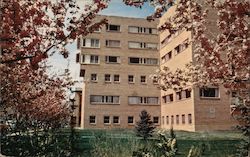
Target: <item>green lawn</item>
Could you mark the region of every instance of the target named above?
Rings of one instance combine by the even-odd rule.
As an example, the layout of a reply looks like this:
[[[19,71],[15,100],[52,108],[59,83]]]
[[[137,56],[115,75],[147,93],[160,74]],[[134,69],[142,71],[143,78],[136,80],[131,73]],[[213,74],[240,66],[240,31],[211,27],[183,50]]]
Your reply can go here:
[[[151,138],[146,142],[141,138],[136,136],[133,130],[118,129],[114,130],[95,130],[91,129],[79,130],[75,129],[75,139],[72,146],[68,139],[73,139],[70,135],[70,130],[64,130],[55,134],[55,135],[48,138],[44,138],[43,136],[35,138],[31,136],[8,136],[7,141],[5,138],[1,138],[1,144],[2,152],[9,156],[35,156],[33,155],[19,155],[27,151],[27,154],[32,154],[42,151],[39,144],[45,144],[46,149],[44,149],[45,153],[49,151],[50,154],[61,152],[64,150],[69,150],[73,146],[75,154],[73,157],[131,157],[133,152],[143,148],[147,144],[147,149],[154,154],[154,157],[159,157],[159,151],[156,146],[158,141],[156,137]],[[186,157],[189,151],[192,146],[196,146],[205,145],[205,152],[204,157],[233,157],[236,152],[237,147],[242,138],[240,133],[234,132],[195,132],[197,133],[182,131],[175,131],[176,136],[177,140],[178,149],[178,153],[177,157]],[[45,140],[50,141],[47,145],[41,141]],[[37,142],[39,143],[32,143],[29,141]],[[168,130],[164,133],[168,134]]]
[[[141,138],[136,137],[136,136],[132,130],[116,129],[118,130],[77,130],[77,136],[78,136],[76,144],[77,151],[83,156],[93,156],[93,146],[98,145],[103,153],[103,154],[107,153],[107,157],[112,157],[131,156],[132,152],[139,148],[143,147],[142,146]],[[234,156],[238,145],[241,139],[241,134],[236,132],[195,132],[197,133],[182,131],[175,131],[179,151],[178,152],[178,156],[183,157],[187,156],[188,152],[192,145],[197,146],[205,143],[206,148],[204,157],[225,157]],[[155,145],[154,144],[155,139],[153,138],[149,141],[152,141],[151,145]],[[92,155],[90,153],[92,150]],[[124,155],[117,155],[122,154]]]

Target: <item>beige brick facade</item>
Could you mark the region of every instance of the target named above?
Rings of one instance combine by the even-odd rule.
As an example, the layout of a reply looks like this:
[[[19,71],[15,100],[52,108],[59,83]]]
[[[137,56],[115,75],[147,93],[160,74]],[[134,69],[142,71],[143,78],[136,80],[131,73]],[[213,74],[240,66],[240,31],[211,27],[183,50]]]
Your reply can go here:
[[[214,89],[212,89],[216,97],[210,97],[201,94],[202,91],[197,87],[190,86],[186,88],[191,90],[190,94],[187,95],[187,91],[181,92],[180,91],[182,99],[178,99],[179,96],[177,96],[179,91],[175,91],[171,90],[161,92],[161,96],[162,98],[172,94],[173,101],[164,103],[164,100],[161,100],[161,123],[162,128],[168,129],[172,127],[176,130],[200,131],[221,130],[228,130],[232,129],[235,124],[235,120],[231,116],[230,112],[231,96],[227,94],[225,89],[221,86]],[[162,68],[166,66],[170,68],[170,70],[174,70],[178,68],[183,69],[187,63],[193,61],[193,45],[184,46],[186,41],[190,41],[192,38],[192,33],[185,31],[179,31],[176,35],[172,35],[169,39],[169,31],[165,31],[160,33],[160,43],[161,41],[160,57],[161,61],[160,66]],[[171,7],[164,15],[160,20],[160,25],[162,24],[175,13],[175,7]],[[167,56],[165,60],[165,56],[172,51],[171,57]],[[175,51],[178,46],[181,46],[179,52]],[[214,16],[211,16],[211,20],[213,20]]]
[[[85,70],[85,76],[84,74],[85,83],[83,87],[82,110],[81,128],[133,128],[136,121],[138,121],[140,112],[144,109],[148,111],[152,117],[158,117],[158,124],[160,124],[160,91],[150,78],[150,75],[159,67],[159,55],[158,49],[146,48],[129,48],[128,42],[156,43],[158,47],[159,35],[150,33],[152,28],[154,32],[157,26],[157,22],[149,22],[143,19],[118,17],[107,16],[108,22],[111,25],[118,25],[121,31],[109,30],[105,27],[102,28],[100,32],[93,33],[84,38],[90,39],[91,38],[100,40],[100,48],[91,48],[81,47],[81,55],[91,54],[92,55],[99,55],[99,60],[97,64],[88,64],[82,63],[80,68]],[[158,102],[154,103],[145,103],[145,101],[141,102],[139,99],[148,99],[145,97],[154,97],[158,99]],[[120,41],[120,45],[112,47],[107,46],[107,40],[116,40]],[[106,56],[114,56],[119,57],[117,63],[107,63],[107,59]],[[158,61],[155,65],[146,64],[144,60],[148,58],[157,59]],[[131,33],[128,31],[129,26],[140,27],[139,29],[140,33]],[[130,104],[128,99],[129,96],[138,97],[139,102],[134,104]],[[90,97],[92,96],[102,96],[101,101],[103,102],[91,102]],[[129,57],[138,57],[140,63],[137,64],[138,59],[134,59],[136,63],[129,63]],[[119,96],[119,102],[112,103],[112,99],[118,99],[110,96]],[[91,80],[91,74],[97,74],[97,80],[95,81]],[[128,82],[128,76],[131,75],[135,78],[133,82]],[[104,116],[109,116],[109,123],[104,124]],[[105,74],[110,75],[111,81],[105,81]],[[133,117],[134,119],[132,124],[128,122],[128,117]],[[141,76],[145,76],[146,82],[141,82]],[[119,81],[114,81],[115,76],[119,75]],[[111,103],[107,102],[106,99],[110,99]],[[113,26],[111,29],[118,29]],[[145,34],[140,31],[144,32],[144,27],[146,32]],[[111,41],[108,44],[113,44]]]
[[[150,77],[157,69],[166,66],[173,70],[180,68],[184,68],[186,63],[192,61],[193,56],[192,49],[192,45],[185,46],[185,42],[191,39],[192,35],[191,32],[181,31],[169,39],[165,38],[170,35],[167,31],[158,33],[155,32],[157,26],[167,20],[170,16],[174,14],[174,6],[168,10],[168,11],[159,21],[149,22],[144,19],[109,16],[100,16],[108,19],[109,25],[102,28],[100,32],[93,33],[85,37],[78,41],[80,56],[78,59],[81,65],[81,69],[85,82],[83,86],[82,93],[81,119],[80,128],[133,128],[136,121],[138,121],[140,112],[144,109],[148,111],[151,115],[153,120],[158,121],[157,126],[168,130],[172,125],[175,130],[199,131],[220,130],[230,130],[233,123],[230,113],[230,96],[226,94],[223,87],[212,89],[216,97],[206,97],[205,92],[191,86],[187,88],[179,93],[171,90],[165,91],[160,91],[157,86]],[[165,56],[171,51],[171,56]],[[201,95],[201,91],[205,93],[205,96]],[[131,117],[133,117],[133,123],[131,123]],[[128,78],[131,76],[135,78]]]

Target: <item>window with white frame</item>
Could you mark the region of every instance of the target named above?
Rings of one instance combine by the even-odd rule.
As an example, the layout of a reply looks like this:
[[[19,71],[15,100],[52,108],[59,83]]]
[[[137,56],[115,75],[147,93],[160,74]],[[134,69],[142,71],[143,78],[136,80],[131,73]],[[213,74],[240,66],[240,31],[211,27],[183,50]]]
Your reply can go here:
[[[132,116],[128,116],[128,124],[134,124],[134,117]]]
[[[120,63],[120,57],[118,56],[105,56],[105,62],[108,63]]]
[[[158,104],[158,97],[145,97],[133,96],[129,96],[128,99],[128,103],[131,104]]]
[[[157,65],[158,63],[158,59],[152,58],[146,58],[145,57],[144,62],[143,64],[150,65]]]
[[[92,124],[96,124],[96,116],[92,116],[94,115],[90,116],[89,117],[89,123]]]
[[[89,39],[85,38],[87,39],[83,39],[83,47],[90,48],[100,48],[100,40],[98,39]]]
[[[105,74],[104,77],[105,82],[111,82],[111,75],[109,74]]]
[[[82,55],[81,59],[82,57],[81,63],[84,64],[99,64],[99,56],[97,55]]]
[[[157,49],[158,45],[159,44],[153,43],[146,43],[146,47],[144,48],[149,49]]]
[[[150,43],[138,42],[129,41],[128,44],[129,48],[144,49],[157,49],[158,45],[159,44],[154,43]]]
[[[91,81],[96,82],[97,80],[97,74],[91,74]]]
[[[116,32],[120,32],[121,31],[120,26],[121,25],[107,24],[106,26],[106,30],[109,31]]]
[[[146,76],[141,76],[140,81],[142,83],[146,83]]]
[[[130,83],[134,83],[135,82],[134,77],[134,75],[128,75],[128,82]]]
[[[153,123],[155,124],[159,124],[159,117],[153,117]]]
[[[176,92],[176,99],[178,100],[187,99],[185,98],[190,98],[191,96],[191,89],[187,89],[185,90],[181,90],[183,91]]]
[[[115,73],[113,80],[115,82],[120,82],[120,75],[116,74]]]
[[[108,104],[118,104],[120,103],[119,96],[111,96],[95,95],[90,95],[90,103],[94,104],[93,103]]]
[[[174,48],[174,50],[176,55],[180,53],[181,51],[181,44],[177,46]]]
[[[171,51],[166,54],[161,58],[162,62],[163,63],[164,63],[171,59],[172,57],[172,51]]]
[[[113,116],[113,124],[119,124],[120,123],[120,119],[119,116]]]
[[[153,80],[153,84],[158,84],[159,82],[159,80],[155,75],[152,80]]]
[[[200,97],[211,98],[219,98],[219,88],[200,88]]]
[[[165,46],[168,42],[170,42],[172,38],[171,34],[170,34],[164,38],[161,42],[161,48]]]
[[[121,45],[120,46],[120,41],[118,40],[106,40],[106,46],[109,47],[120,47]]]
[[[110,116],[104,116],[104,122],[103,120],[104,124],[110,124]]]
[[[164,103],[168,103],[173,102],[173,94],[169,94],[169,95],[162,96],[163,102]]]
[[[128,31],[130,32],[128,33],[132,33],[147,34],[157,34],[157,29],[155,28],[149,28],[134,26],[129,26]]]
[[[154,58],[145,58],[133,57],[129,57],[129,63],[132,64],[136,64],[151,65],[158,65],[158,59]]]

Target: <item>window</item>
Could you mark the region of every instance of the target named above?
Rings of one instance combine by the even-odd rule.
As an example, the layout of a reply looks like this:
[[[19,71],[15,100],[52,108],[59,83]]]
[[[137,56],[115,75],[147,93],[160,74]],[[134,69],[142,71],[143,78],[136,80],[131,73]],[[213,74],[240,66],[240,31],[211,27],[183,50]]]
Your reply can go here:
[[[120,82],[120,76],[118,75],[114,75],[114,82]]]
[[[133,57],[129,57],[129,63],[133,64],[137,64],[152,65],[158,65],[158,59],[154,58],[145,58]]]
[[[185,114],[183,114],[182,117],[182,124],[185,124]]]
[[[190,98],[191,96],[191,89],[187,89],[185,90],[186,96],[186,98]]]
[[[96,33],[100,33],[101,32],[101,28],[97,28],[93,31]]]
[[[164,126],[164,121],[165,117],[163,115],[162,117],[162,123]]]
[[[162,97],[163,101],[163,103],[168,103],[173,102],[173,94],[170,94]]]
[[[190,114],[188,114],[188,123],[191,124],[192,124],[192,115]]]
[[[200,91],[200,97],[204,97],[213,98],[211,97],[218,98],[219,96],[219,88],[201,88]]]
[[[99,56],[97,55],[82,55],[82,64],[99,64]]]
[[[166,123],[168,126],[169,122],[169,116],[166,116]]]
[[[159,117],[153,117],[153,123],[158,124],[159,122]]]
[[[89,123],[92,124],[96,124],[96,116],[89,116]]]
[[[79,38],[77,38],[77,49],[80,49],[81,45],[81,39]]]
[[[159,81],[157,77],[155,75],[152,80],[153,80],[153,84],[158,84],[159,82],[157,81]]]
[[[175,49],[175,53],[176,55],[179,54],[181,49],[180,48],[181,45],[177,45],[179,46],[175,47],[174,51]]]
[[[153,28],[138,27],[136,26],[129,26],[129,31],[128,29],[129,33],[133,33],[148,34],[157,34],[157,29]]]
[[[106,26],[106,30],[109,31],[116,32],[120,32],[120,25],[107,24]]]
[[[105,82],[111,82],[111,75],[109,74],[105,74]]]
[[[81,69],[80,72],[80,77],[85,77],[85,69]]]
[[[104,124],[110,124],[110,116],[104,116]]]
[[[130,83],[134,83],[134,76],[132,75],[128,75],[128,82]]]
[[[113,123],[115,124],[119,124],[120,122],[119,116],[114,116],[113,119]]]
[[[171,41],[172,38],[170,37],[172,37],[170,33],[169,35],[164,38],[161,42],[161,47],[164,47],[167,43]]]
[[[132,116],[128,116],[128,124],[134,124],[134,117]]]
[[[144,49],[157,49],[158,45],[159,44],[154,43],[150,43],[138,42],[129,41],[128,46],[129,48]]]
[[[179,122],[179,115],[176,115],[176,123],[178,126]]]
[[[141,46],[140,42],[129,42],[128,44],[129,48],[141,48]]]
[[[144,62],[143,64],[152,65],[157,65],[158,63],[158,59],[152,58],[146,58],[145,57]]]
[[[130,57],[129,59],[129,63],[140,64],[140,58]]]
[[[80,59],[80,53],[77,53],[76,56],[76,63],[79,63]]]
[[[186,98],[190,98],[191,96],[191,89],[187,89],[185,90],[181,90],[183,91],[176,92],[176,98],[177,100],[181,100]]]
[[[120,41],[118,40],[106,40],[106,46],[109,47],[120,47]]]
[[[90,48],[100,48],[100,43],[99,39],[83,39],[83,47]]]
[[[129,96],[128,99],[128,103],[131,104],[158,104],[158,97],[143,97],[133,96]]]
[[[169,52],[161,58],[162,62],[163,63],[164,63],[171,59],[172,57],[172,51]]]
[[[174,124],[174,116],[172,114],[171,119],[171,125]]]
[[[90,95],[90,103],[93,104],[97,103],[100,104],[118,104],[120,103],[119,98],[119,96],[110,96],[94,95]]]
[[[105,56],[105,62],[108,63],[120,63],[120,57],[118,56]]]
[[[154,43],[146,43],[146,47],[144,48],[149,49],[157,49],[158,45]]]
[[[141,78],[140,82],[142,83],[146,83],[146,76],[141,76]]]
[[[182,46],[182,50],[186,50],[184,49],[188,48],[189,42],[187,38],[183,43]]]
[[[91,74],[91,81],[97,81],[97,74]]]

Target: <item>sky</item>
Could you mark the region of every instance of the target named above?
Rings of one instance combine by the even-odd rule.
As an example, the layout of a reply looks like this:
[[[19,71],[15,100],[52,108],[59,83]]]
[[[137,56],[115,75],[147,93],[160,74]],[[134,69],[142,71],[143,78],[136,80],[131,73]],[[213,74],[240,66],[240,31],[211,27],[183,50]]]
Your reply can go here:
[[[68,59],[65,59],[61,56],[63,55],[55,54],[48,60],[49,64],[54,66],[51,69],[52,72],[58,74],[58,75],[63,74],[64,70],[68,67],[70,69],[71,75],[74,80],[79,81],[80,81],[80,84],[82,80],[80,77],[79,79],[80,65],[75,63],[76,53],[78,53],[78,51],[76,47],[76,42],[73,43],[68,45],[65,47],[69,50],[70,54]],[[146,4],[141,8],[142,9],[129,6],[127,6],[121,1],[123,0],[112,0],[109,4],[108,8],[105,9],[99,14],[104,15],[121,16],[128,17],[145,18],[149,15],[150,15],[154,12],[154,8],[150,6],[148,5],[150,4]],[[79,0],[79,2],[83,4],[84,3],[89,0]]]

